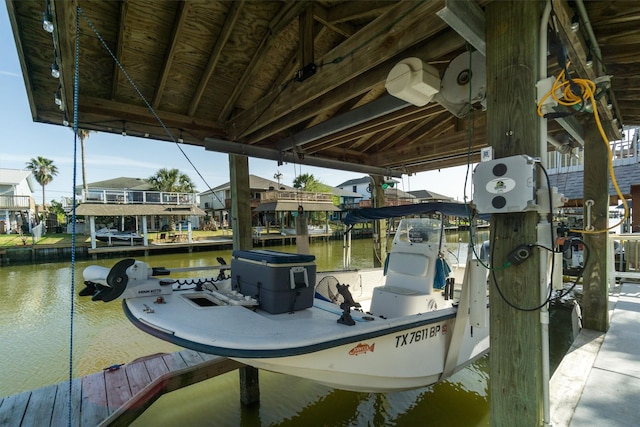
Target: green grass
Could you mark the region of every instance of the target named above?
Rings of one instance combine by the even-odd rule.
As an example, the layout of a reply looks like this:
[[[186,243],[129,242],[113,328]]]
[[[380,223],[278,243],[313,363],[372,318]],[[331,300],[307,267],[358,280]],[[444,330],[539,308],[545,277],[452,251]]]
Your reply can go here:
[[[51,233],[42,237],[35,245],[50,245],[71,246],[72,240],[72,235],[64,233],[59,234]],[[0,248],[19,246],[24,246],[23,239],[19,234],[0,234]],[[231,236],[232,232],[227,230],[225,235],[222,230],[214,231],[207,231],[195,230],[191,232],[194,239],[198,239],[211,238],[217,236]],[[76,236],[76,243],[90,243],[90,235],[80,234]],[[148,233],[149,239],[158,239],[161,232],[152,231]],[[32,244],[32,236],[29,234],[25,234],[24,237],[27,246]],[[168,235],[170,232],[162,232]]]
[[[39,240],[35,245],[50,245],[71,246],[72,240],[71,234],[62,233],[58,234],[54,233],[48,233]],[[26,234],[22,237],[17,234],[0,234],[0,248],[19,246],[24,246],[23,237],[28,245],[32,245],[32,235]],[[228,237],[232,237],[232,230],[205,231],[201,230],[192,230],[192,236],[194,240],[205,239],[210,239],[217,236]],[[159,231],[150,231],[147,236],[151,240],[155,240],[159,239],[161,233],[166,233],[167,237],[179,232]],[[83,243],[90,244],[90,235],[78,234],[76,238],[76,244],[81,244]],[[269,230],[271,234],[279,234],[279,227],[273,227]],[[267,235],[266,227],[262,226],[261,235]],[[329,229],[333,230],[342,228],[331,224]],[[355,228],[362,228],[361,223]],[[186,234],[186,230],[181,233]],[[255,234],[255,226],[253,231]]]

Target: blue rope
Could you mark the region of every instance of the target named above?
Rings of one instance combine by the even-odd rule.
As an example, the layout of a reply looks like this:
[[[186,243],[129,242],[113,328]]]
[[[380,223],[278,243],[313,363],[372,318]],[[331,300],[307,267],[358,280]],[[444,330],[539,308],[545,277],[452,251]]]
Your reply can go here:
[[[75,51],[75,63],[73,93],[73,121],[74,139],[73,156],[74,160],[73,175],[73,184],[72,191],[73,195],[72,218],[71,266],[70,306],[70,324],[69,347],[69,373],[68,390],[69,394],[68,405],[68,425],[71,427],[72,423],[72,408],[73,358],[74,311],[75,285],[75,256],[76,250],[75,246],[76,238],[76,197],[77,163],[77,144],[78,122],[78,97],[79,75],[79,38],[80,34],[79,7],[76,7],[76,28]]]

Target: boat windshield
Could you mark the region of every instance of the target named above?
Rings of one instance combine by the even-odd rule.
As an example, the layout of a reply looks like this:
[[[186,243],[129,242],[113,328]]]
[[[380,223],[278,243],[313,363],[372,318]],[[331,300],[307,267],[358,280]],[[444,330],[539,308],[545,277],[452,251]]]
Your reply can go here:
[[[407,218],[401,220],[396,232],[394,240],[394,244],[400,242],[423,243],[432,243],[439,244],[440,240],[441,226],[441,221],[436,219],[426,218]]]

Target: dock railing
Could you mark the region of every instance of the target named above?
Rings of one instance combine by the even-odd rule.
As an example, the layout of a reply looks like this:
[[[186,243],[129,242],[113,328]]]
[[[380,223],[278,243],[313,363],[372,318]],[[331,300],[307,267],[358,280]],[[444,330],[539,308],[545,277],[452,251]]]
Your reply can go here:
[[[617,279],[640,279],[640,234],[609,234],[608,239],[609,248],[608,249],[608,263],[609,277]],[[615,241],[619,242],[618,250],[616,250]]]
[[[87,192],[82,191],[82,202],[113,204],[157,204],[180,205],[193,205],[197,204],[196,193],[185,193],[152,191],[126,190],[101,189],[89,188]]]
[[[640,162],[640,128],[624,129],[624,139],[610,142],[613,163],[614,167],[619,166],[627,165]],[[564,153],[555,150],[547,152],[547,157],[548,165],[547,170],[549,174],[554,174],[578,171],[584,170],[584,153],[582,149],[574,149],[570,152]]]

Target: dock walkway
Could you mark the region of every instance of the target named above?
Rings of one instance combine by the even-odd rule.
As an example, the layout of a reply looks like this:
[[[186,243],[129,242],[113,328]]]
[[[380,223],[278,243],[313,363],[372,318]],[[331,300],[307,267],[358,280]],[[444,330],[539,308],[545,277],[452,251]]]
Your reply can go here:
[[[14,427],[49,426],[105,426],[128,425],[163,394],[245,366],[229,359],[189,350],[184,350],[176,353],[154,355],[136,360],[117,369],[103,371],[80,378],[73,379],[71,386],[71,421],[69,421],[69,382],[64,382],[0,399],[0,426]]]
[[[554,374],[550,384],[551,398],[551,420],[554,427],[615,426],[625,427],[638,425],[640,418],[640,322],[640,284],[632,283],[622,283],[619,295],[613,296],[610,300],[612,311],[609,331],[605,333],[588,330],[582,330]]]

